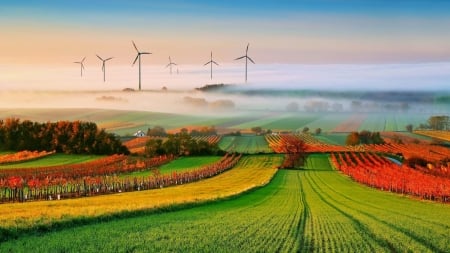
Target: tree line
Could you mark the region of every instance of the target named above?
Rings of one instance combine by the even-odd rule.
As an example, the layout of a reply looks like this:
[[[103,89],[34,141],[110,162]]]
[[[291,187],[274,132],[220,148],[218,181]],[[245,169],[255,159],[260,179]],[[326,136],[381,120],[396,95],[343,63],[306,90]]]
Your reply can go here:
[[[0,120],[0,150],[18,151],[23,150],[38,150],[55,151],[60,153],[75,154],[103,154],[107,155],[120,153],[121,154],[129,154],[128,150],[114,134],[108,133],[103,129],[99,129],[96,124],[92,122],[72,121],[64,121],[40,123],[27,120],[21,121],[17,118],[8,118],[4,120]]]
[[[347,136],[346,141],[346,145],[351,145],[370,144],[384,144],[384,141],[381,136],[379,132],[372,132],[365,130],[364,130],[360,132],[352,132]]]

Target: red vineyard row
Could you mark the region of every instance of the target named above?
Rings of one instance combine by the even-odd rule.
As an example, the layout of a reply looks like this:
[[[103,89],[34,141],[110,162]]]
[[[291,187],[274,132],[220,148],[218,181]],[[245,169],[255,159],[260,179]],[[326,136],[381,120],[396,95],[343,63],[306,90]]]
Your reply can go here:
[[[22,151],[10,154],[0,155],[0,164],[2,164],[15,163],[28,161],[44,157],[55,153],[55,151],[29,151],[26,150]]]
[[[436,163],[450,158],[450,149],[441,146],[424,144],[416,144],[412,143],[404,144],[389,143],[383,144],[371,144],[352,146],[344,146],[327,144],[319,141],[309,134],[288,135],[266,135],[266,139],[274,152],[281,153],[282,148],[280,147],[283,139],[295,138],[299,138],[305,142],[307,147],[305,151],[310,152],[326,153],[337,152],[375,152],[388,154],[401,155],[407,159],[414,157],[419,157],[431,162]],[[447,165],[448,168],[450,165]]]
[[[170,161],[175,157],[171,156],[163,156],[152,158],[136,158],[123,155],[112,155],[107,157],[95,160],[90,162],[68,165],[51,166],[34,168],[22,168],[6,169],[0,170],[0,185],[8,181],[9,178],[14,178],[14,177],[26,180],[34,179],[43,180],[47,178],[55,178],[76,179],[88,176],[102,176],[133,172],[161,165]]]
[[[385,158],[372,153],[362,153],[347,152],[343,153],[331,153],[331,162],[335,167],[358,182],[372,187],[387,191],[410,195],[426,199],[446,202],[450,202],[450,179],[425,173],[420,170],[414,169],[404,165],[397,165]]]
[[[117,176],[110,176],[106,175],[98,176],[87,176],[74,178],[56,177],[52,178],[48,177],[43,179],[34,178],[26,179],[16,176],[0,181],[0,202],[19,202],[39,200],[48,200],[72,198],[124,192],[154,189],[193,182],[219,174],[235,166],[240,159],[242,155],[225,155],[221,160],[213,164],[205,166],[196,170],[181,172],[174,172],[171,174],[165,174],[153,173],[153,176],[138,178],[120,178]]]

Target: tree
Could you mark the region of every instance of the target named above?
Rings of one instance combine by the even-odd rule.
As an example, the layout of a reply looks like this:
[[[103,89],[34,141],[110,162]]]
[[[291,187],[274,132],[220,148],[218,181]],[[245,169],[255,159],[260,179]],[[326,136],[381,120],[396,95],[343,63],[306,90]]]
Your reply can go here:
[[[322,129],[320,128],[316,128],[315,133],[316,135],[320,135],[322,131]]]
[[[160,126],[155,126],[152,128],[148,128],[147,132],[147,136],[154,136],[163,137],[167,136],[167,134],[164,128]]]
[[[302,131],[304,133],[308,133],[309,129],[309,127],[304,127]]]
[[[260,127],[253,127],[252,126],[251,131],[257,134],[260,134],[262,132],[262,128]]]
[[[406,124],[406,129],[408,132],[412,132],[413,130],[413,125],[412,124],[408,124],[407,126]]]
[[[346,141],[346,145],[352,145],[350,146],[359,145],[360,143],[360,137],[358,132],[352,132],[347,136]]]
[[[162,145],[163,142],[162,139],[156,138],[151,138],[151,139],[147,141],[145,146],[145,150],[144,152],[146,156],[152,157],[165,154],[166,153]]]
[[[431,129],[436,130],[448,130],[449,122],[449,116],[442,115],[440,116],[432,116],[428,119],[428,123]]]
[[[282,168],[298,168],[304,165],[307,158],[306,145],[302,139],[292,136],[283,136],[280,143],[280,150],[286,155],[283,163]]]

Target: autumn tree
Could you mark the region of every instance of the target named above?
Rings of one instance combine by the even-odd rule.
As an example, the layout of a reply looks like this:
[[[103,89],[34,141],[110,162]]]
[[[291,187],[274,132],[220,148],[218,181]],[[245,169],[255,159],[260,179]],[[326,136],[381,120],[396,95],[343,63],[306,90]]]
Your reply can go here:
[[[406,129],[408,132],[412,132],[413,130],[413,125],[412,124],[408,124],[407,126],[406,124]]]
[[[450,116],[442,115],[440,116],[432,116],[428,119],[428,123],[431,129],[436,130],[448,130],[449,124],[450,124],[449,117]]]
[[[352,132],[347,136],[346,141],[346,145],[354,146],[355,145],[359,145],[360,143],[360,137],[358,132]]]
[[[299,138],[291,136],[283,136],[280,143],[280,148],[281,152],[285,154],[285,159],[282,165],[282,168],[298,168],[304,165],[307,158],[306,145],[303,140]]]

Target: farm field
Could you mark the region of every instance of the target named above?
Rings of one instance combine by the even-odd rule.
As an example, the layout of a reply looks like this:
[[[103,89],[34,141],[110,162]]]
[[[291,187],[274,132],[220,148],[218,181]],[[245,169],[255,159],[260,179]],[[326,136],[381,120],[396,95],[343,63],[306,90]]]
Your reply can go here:
[[[162,126],[167,130],[180,128],[188,126],[214,126],[221,131],[247,129],[259,126],[265,129],[292,131],[300,131],[305,127],[309,127],[311,132],[320,127],[325,132],[331,132],[339,125],[346,122],[353,117],[358,118],[359,113],[344,112],[340,113],[320,112],[301,112],[289,113],[280,111],[268,113],[260,110],[241,112],[235,112],[234,117],[229,114],[217,115],[183,115],[179,114],[138,111],[103,109],[0,109],[0,118],[17,117],[23,120],[29,120],[42,122],[64,120],[73,120],[92,121],[98,124],[99,128],[104,128],[108,131],[122,136],[131,135],[139,130],[146,130],[155,126]],[[346,129],[350,131],[359,131],[363,130],[376,131],[404,131],[407,124],[417,126],[421,123],[425,123],[427,119],[432,113],[367,113],[362,123],[355,124],[359,129]]]
[[[105,217],[117,213],[127,213],[158,208],[170,207],[175,204],[182,204],[202,202],[232,196],[256,187],[267,184],[276,172],[276,167],[281,164],[282,156],[278,155],[263,155],[243,157],[234,168],[214,177],[193,183],[153,190],[124,193],[83,198],[71,199],[60,201],[40,201],[15,204],[7,203],[0,205],[0,228],[5,229],[13,227],[20,229],[32,228],[38,226],[47,226],[55,221],[66,222],[76,219],[88,219],[94,217]]]
[[[264,136],[244,135],[240,136],[226,136],[222,137],[218,144],[219,148],[226,151],[231,152],[235,152],[248,154],[263,153],[271,153],[273,152],[268,145],[267,141],[266,141]]]
[[[218,161],[223,157],[220,156],[205,156],[201,157],[181,157],[159,167],[160,174],[169,174],[173,172],[182,172],[197,169],[205,165],[212,164]],[[123,174],[120,176],[127,177],[144,177],[152,175],[151,171],[142,171],[140,172],[135,172],[127,174]]]
[[[52,166],[67,165],[76,164],[93,161],[98,159],[104,157],[99,155],[78,155],[70,154],[70,155],[58,153],[34,160],[18,163],[0,165],[0,169],[23,168],[30,168],[43,167]]]
[[[289,171],[279,171],[270,183],[266,186],[231,199],[164,213],[144,213],[131,217],[124,217],[67,228],[61,227],[54,231],[25,234],[14,240],[10,240],[0,244],[0,251],[56,251],[75,252],[80,251],[119,252],[161,252],[176,251],[191,252],[195,251],[238,252],[339,252],[347,251],[375,252],[448,252],[450,248],[448,241],[448,235],[450,223],[450,206],[442,204],[416,200],[372,189],[358,184],[330,167],[327,155],[313,155],[309,159],[305,170]],[[247,160],[243,163],[256,162],[255,160]],[[271,164],[275,160],[264,160]],[[265,155],[259,159],[268,159]]]

